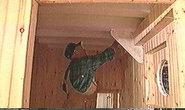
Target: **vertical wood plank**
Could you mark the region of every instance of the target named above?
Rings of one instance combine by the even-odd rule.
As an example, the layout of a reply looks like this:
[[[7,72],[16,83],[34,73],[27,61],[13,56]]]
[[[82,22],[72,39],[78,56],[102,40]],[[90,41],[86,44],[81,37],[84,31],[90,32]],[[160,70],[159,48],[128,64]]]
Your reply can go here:
[[[29,108],[30,94],[31,78],[32,71],[33,55],[34,51],[35,37],[36,25],[37,21],[37,17],[38,3],[34,0],[32,0],[31,18],[29,30],[28,41],[27,50],[26,63],[26,67],[24,79],[24,83],[23,98],[23,103],[22,107],[25,108]]]
[[[180,107],[184,107],[185,105],[185,93],[184,95],[185,87],[185,60],[184,55],[185,57],[185,45],[184,41],[185,42],[184,34],[185,26],[184,28],[185,22],[185,5],[184,7],[185,1],[183,0],[178,0],[176,6],[174,8],[175,27],[175,32],[177,33],[175,33],[177,41],[177,45],[176,43],[178,49],[177,50],[177,54],[178,54],[177,58],[178,64],[178,69],[177,73],[179,73],[179,87],[180,103]]]
[[[0,11],[3,12],[2,21],[3,21],[0,25],[1,28],[0,33],[2,33],[2,36],[0,37],[1,41],[0,52],[0,76],[4,76],[0,78],[0,85],[1,89],[0,96],[0,103],[1,103],[0,107],[5,107],[3,108],[12,107],[22,107],[23,84],[24,78],[26,54],[28,38],[31,10],[31,0],[23,1],[17,1],[17,2],[9,0],[5,0],[7,1],[1,1]]]

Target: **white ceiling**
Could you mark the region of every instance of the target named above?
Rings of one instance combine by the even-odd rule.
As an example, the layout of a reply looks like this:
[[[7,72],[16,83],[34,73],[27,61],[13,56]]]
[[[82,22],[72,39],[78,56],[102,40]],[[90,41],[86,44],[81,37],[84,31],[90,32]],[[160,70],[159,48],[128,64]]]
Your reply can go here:
[[[117,30],[121,30],[126,33],[132,35],[138,26],[141,22],[148,14],[152,8],[153,8],[154,4],[135,4],[101,3],[97,3],[85,4],[87,3],[68,4],[62,3],[64,4],[40,4],[38,16],[37,37],[40,43],[48,44],[51,47],[58,47],[64,47],[67,43],[72,42],[77,42],[81,40],[84,41],[84,47],[90,47],[86,49],[97,49],[103,49],[109,46],[114,41],[110,34],[111,29]]]

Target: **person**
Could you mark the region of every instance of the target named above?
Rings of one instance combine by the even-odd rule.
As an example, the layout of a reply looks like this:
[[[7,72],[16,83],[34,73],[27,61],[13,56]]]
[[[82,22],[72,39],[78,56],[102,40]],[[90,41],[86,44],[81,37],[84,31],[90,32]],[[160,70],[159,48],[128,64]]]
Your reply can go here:
[[[115,54],[116,49],[118,46],[118,44],[115,40],[112,45],[108,48],[103,51],[102,53],[92,56],[87,55],[85,50],[82,45],[82,42],[76,43],[78,44],[73,43],[69,43],[65,49],[65,57],[71,61],[65,73],[64,77],[64,81],[62,86],[62,90],[69,96],[69,91],[73,90],[77,92],[82,94],[87,95],[93,94],[96,90],[96,87],[97,85],[94,80],[94,76],[95,72],[98,68],[99,67],[104,64],[104,63],[112,60]]]

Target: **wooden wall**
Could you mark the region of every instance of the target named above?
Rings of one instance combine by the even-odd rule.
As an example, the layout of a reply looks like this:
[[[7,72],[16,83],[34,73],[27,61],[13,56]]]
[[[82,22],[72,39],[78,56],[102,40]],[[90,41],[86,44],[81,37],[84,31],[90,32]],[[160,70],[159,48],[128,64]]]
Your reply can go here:
[[[139,63],[135,60],[127,53],[124,57],[124,64],[125,65],[121,66],[125,68],[125,77],[124,75],[125,80],[124,83],[125,87],[120,93],[120,101],[119,99],[120,104],[120,108],[144,108],[148,107],[145,103],[145,88],[144,75],[143,77],[144,71],[144,65]]]
[[[120,108],[128,107],[136,107],[140,108],[145,107],[185,107],[185,98],[184,92],[185,88],[184,73],[185,61],[184,56],[185,52],[184,43],[184,26],[185,22],[184,5],[183,7],[184,1],[182,0],[178,0],[172,5],[166,5],[166,7],[161,7],[161,5],[155,6],[162,10],[153,10],[150,15],[147,16],[149,23],[144,23],[139,33],[141,32],[140,36],[135,38],[135,43],[143,46],[144,52],[144,64],[140,64],[135,61],[128,53],[122,52],[118,58],[114,61],[105,65],[96,72],[101,74],[96,74],[96,80],[99,85],[97,92],[111,92],[120,94],[119,102]],[[59,69],[54,68],[58,66],[52,67],[52,66],[57,63],[53,60],[45,60],[43,68],[41,65],[44,60],[39,60],[37,59],[35,63],[35,68],[33,73],[31,97],[31,107],[37,107],[40,102],[43,107],[48,106],[52,107],[55,103],[52,102],[59,99],[58,106],[62,105],[65,98],[59,90],[59,86],[52,86],[55,85],[59,85],[59,81],[63,79],[56,78],[57,81],[52,81],[50,77],[56,72],[53,71],[65,71]],[[160,62],[165,59],[169,62],[169,76],[170,92],[168,96],[162,96],[157,86],[156,77],[158,67]],[[73,96],[83,100],[81,104],[75,103],[76,107],[94,107],[95,103],[96,95],[90,96],[92,100],[90,102],[89,97],[77,96],[75,95]],[[58,49],[51,50],[46,47],[42,47],[41,51],[44,57],[39,57],[46,59],[53,59],[49,57],[44,53],[49,53],[48,55],[54,56],[52,51],[60,53]],[[49,86],[45,85],[47,80],[53,83],[49,83],[53,89],[49,90],[48,89]],[[148,35],[149,37],[139,44],[138,42]],[[57,98],[53,94],[52,90],[56,90]],[[63,67],[67,65],[67,61],[61,59],[66,64],[61,66]],[[48,74],[43,77],[42,78],[43,74],[49,73],[51,71],[52,74]],[[56,56],[54,59],[59,62]],[[163,12],[161,15],[155,14]],[[118,73],[115,77],[113,73]],[[92,51],[88,53],[97,53]],[[161,28],[164,23],[164,28]],[[40,66],[36,66],[37,63]],[[61,76],[58,72],[58,76]],[[61,95],[60,99],[59,97],[60,93]],[[47,87],[47,91],[45,91]],[[42,88],[45,87],[45,89]]]
[[[182,0],[177,0],[173,5],[169,5],[163,13],[161,13],[159,17],[152,21],[150,25],[148,23],[143,29],[139,30],[136,30],[140,33],[135,39],[136,46],[137,45],[142,45],[144,50],[144,72],[138,72],[143,76],[139,79],[143,79],[144,81],[145,82],[141,85],[145,85],[145,92],[144,101],[148,107],[183,107],[185,106],[184,101],[185,103],[184,98],[185,98],[182,92],[180,92],[185,90],[183,85],[185,84],[184,81],[184,58],[181,56],[184,56],[184,41],[183,37],[184,33],[183,31],[185,28],[184,29],[185,18],[182,16],[185,16],[184,9],[184,1]],[[157,81],[156,77],[157,75],[157,71],[162,60],[167,60],[169,65],[169,94],[168,96],[164,96],[160,93],[157,85]],[[151,12],[148,16],[154,17],[154,19],[156,14],[155,13],[154,15],[152,11]],[[140,26],[144,26],[144,22],[142,22]],[[145,19],[150,21],[148,17]],[[139,104],[140,103],[135,104],[138,106]],[[160,7],[157,8],[160,9]]]
[[[144,64],[141,64],[137,63],[129,54],[127,57],[125,56],[127,64],[126,63],[127,66],[125,70],[125,88],[120,94],[120,106],[121,108],[126,107],[130,108],[133,107],[141,108],[146,107],[183,107],[180,97],[180,88],[179,79],[181,79],[179,76],[178,71],[177,50],[176,35],[174,31],[174,26],[175,26],[174,22],[172,22],[160,32],[151,39],[148,41],[143,45],[144,49]],[[167,60],[169,64],[169,76],[170,90],[170,94],[167,96],[163,96],[159,91],[156,80],[157,72],[158,68],[162,60]]]
[[[120,47],[118,50],[114,60],[110,62],[108,62],[98,69],[95,75],[95,79],[98,85],[97,90],[95,94],[89,95],[91,96],[86,96],[80,95],[76,93],[72,93],[72,99],[69,100],[71,104],[67,104],[67,102],[64,102],[66,98],[66,95],[62,92],[60,87],[62,82],[63,82],[63,76],[67,67],[70,61],[63,57],[63,50],[59,48],[49,48],[45,45],[41,45],[37,43],[35,47],[34,61],[33,68],[31,89],[31,93],[30,106],[31,108],[40,107],[38,108],[47,107],[60,107],[87,108],[92,108],[96,107],[96,93],[107,93],[114,93],[114,106],[116,109],[118,103],[116,95],[121,91],[124,90],[125,83],[125,79],[124,70],[127,66],[124,61],[125,60],[124,56],[126,53],[124,49]],[[100,52],[96,51],[87,51],[89,55],[93,55]]]
[[[178,80],[175,78],[178,78],[178,75],[174,76],[176,67],[175,56],[176,45],[172,42],[174,42],[174,40],[172,40],[174,36],[173,31],[174,26],[174,22],[173,22],[146,43],[144,44],[144,48],[146,57],[145,60],[145,71],[146,69],[145,75],[147,83],[148,89],[146,95],[146,103],[150,105],[161,107],[178,107],[176,103],[177,103],[174,98],[179,96],[178,95],[178,93],[176,93],[178,89],[178,85],[176,85]],[[159,91],[156,80],[157,72],[159,66],[162,61],[163,60],[167,60],[169,64],[169,73],[170,91],[170,95],[166,97],[162,95]],[[177,96],[174,96],[174,91],[175,93]]]
[[[31,14],[32,8],[32,4],[33,4],[32,0],[18,0],[14,1],[10,0],[0,0],[0,14],[1,12],[0,19],[0,108],[21,108],[23,103],[24,98],[23,96],[25,72],[26,71],[27,55],[27,49],[28,43],[32,43],[33,42],[29,41],[30,37],[33,41],[34,37],[35,31],[34,32],[36,20],[35,18],[31,19],[34,16]],[[31,58],[32,53],[30,50],[29,55],[30,53],[29,57]],[[29,91],[28,93],[27,91],[28,95],[29,97]],[[28,81],[30,80],[25,80]]]

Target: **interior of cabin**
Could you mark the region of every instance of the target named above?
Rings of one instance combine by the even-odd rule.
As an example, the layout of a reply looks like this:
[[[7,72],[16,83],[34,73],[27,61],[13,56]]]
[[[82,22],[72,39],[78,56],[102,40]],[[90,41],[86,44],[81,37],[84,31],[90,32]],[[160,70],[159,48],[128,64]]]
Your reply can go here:
[[[185,73],[185,39],[184,35],[185,25],[185,0],[17,0],[16,2],[12,0],[0,0],[0,56],[0,108],[181,108],[185,107]],[[64,92],[63,85],[65,72],[70,62],[64,55],[64,51],[68,43],[77,43],[83,41],[83,46],[89,56],[93,56],[102,52],[111,45],[115,41],[119,44],[118,48],[112,61],[107,62],[98,68],[94,75],[94,82],[96,82],[96,91],[90,95],[83,95],[76,92],[70,92],[70,99]]]
[[[66,94],[61,90],[61,85],[64,79],[64,75],[70,60],[65,58],[64,51],[68,43],[77,43],[81,40],[88,55],[95,55],[101,52],[107,48],[114,42],[115,38],[111,35],[111,31],[115,31],[121,33],[123,38],[130,39],[135,38],[134,34],[139,25],[156,6],[156,4],[144,4],[114,3],[62,3],[50,4],[40,3],[38,10],[38,18],[36,32],[36,40],[34,50],[34,54],[31,86],[30,105],[31,108],[40,107],[44,107],[48,108],[53,107],[90,108],[94,108],[98,107],[102,108],[114,108],[133,107],[136,102],[138,107],[144,107],[143,103],[145,99],[144,98],[145,85],[139,73],[143,71],[140,63],[133,58],[132,54],[127,51],[128,48],[120,45],[116,52],[114,59],[100,67],[96,72],[94,77],[97,84],[97,89],[95,93],[91,95],[84,95],[76,93],[72,94],[73,98],[69,104],[65,106]],[[162,11],[170,5],[168,4],[158,4]]]

